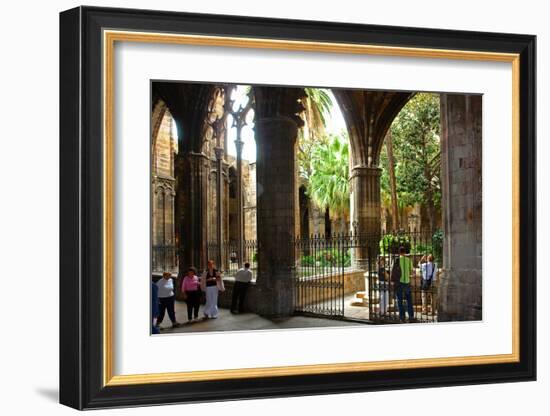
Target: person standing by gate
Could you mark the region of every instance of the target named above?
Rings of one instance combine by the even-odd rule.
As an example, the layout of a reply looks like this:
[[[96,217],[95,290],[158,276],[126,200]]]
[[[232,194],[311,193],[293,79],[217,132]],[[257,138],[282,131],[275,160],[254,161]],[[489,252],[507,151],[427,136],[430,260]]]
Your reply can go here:
[[[252,279],[252,273],[250,270],[250,263],[246,262],[244,265],[244,268],[239,269],[235,275],[235,282],[233,290],[231,308],[231,313],[242,313],[244,309],[244,304],[246,295],[250,282]]]
[[[158,295],[160,307],[159,313],[157,321],[157,326],[159,326],[163,320],[166,310],[167,312],[172,324],[173,329],[179,325],[176,320],[175,311],[175,302],[174,285],[172,277],[170,272],[164,272],[162,277],[156,284],[158,288]]]
[[[437,267],[431,254],[429,254],[426,259],[424,256],[420,261],[420,267],[422,279],[421,282],[422,311],[424,314],[428,313],[428,304],[430,308],[430,313],[434,314],[434,301],[433,297],[432,286],[433,282],[435,282],[437,274]],[[429,297],[429,303],[427,302]]]
[[[399,256],[395,261],[397,265],[395,263],[392,269],[392,276],[394,273],[394,269],[399,269],[399,281],[396,289],[397,295],[399,314],[399,318],[401,322],[405,322],[405,312],[403,304],[403,298],[405,298],[407,305],[408,322],[414,322],[414,312],[410,285],[410,281],[413,270],[412,262],[406,254],[406,251],[404,247],[399,247]]]
[[[385,262],[385,258],[382,256],[380,256],[378,262],[378,269],[379,289],[379,293],[380,315],[384,317],[387,313],[389,300],[388,281],[387,282],[389,273],[386,269]]]
[[[201,280],[201,289],[206,293],[206,302],[204,310],[204,317],[214,319],[218,317],[218,293],[225,290],[220,272],[215,268],[215,264],[213,260],[209,260],[208,263],[207,269],[203,272]]]

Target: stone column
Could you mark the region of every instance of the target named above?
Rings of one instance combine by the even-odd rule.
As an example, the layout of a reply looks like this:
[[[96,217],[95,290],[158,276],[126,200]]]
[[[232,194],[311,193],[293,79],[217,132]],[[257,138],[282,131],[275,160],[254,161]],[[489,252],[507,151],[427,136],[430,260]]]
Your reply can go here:
[[[241,139],[241,127],[237,125],[237,140],[235,140],[237,155],[236,161],[237,173],[236,181],[237,217],[237,257],[238,267],[242,267],[243,261],[243,251],[244,229],[244,217],[242,171],[242,152],[244,143]]]
[[[298,128],[296,122],[292,118],[283,116],[272,116],[257,120],[255,124],[255,134],[257,146],[257,232],[259,245],[258,256],[259,275],[257,280],[259,295],[258,313],[270,317],[287,316],[293,313],[294,303],[294,278],[295,255],[293,241],[296,224],[296,215],[295,146]]]
[[[175,252],[168,248],[175,244],[174,225],[174,201],[175,193],[173,187],[173,182],[170,180],[166,182],[166,186],[164,194],[164,216],[163,220],[164,224],[164,240],[162,244],[167,247],[165,253],[166,268],[173,273],[176,263]]]
[[[222,268],[223,262],[222,250],[223,238],[223,233],[222,229],[223,223],[222,188],[222,166],[224,151],[222,147],[218,146],[214,148],[216,159],[216,239],[218,250],[218,257],[216,260],[218,267]]]
[[[152,225],[152,244],[153,248],[152,255],[152,265],[153,271],[158,272],[163,264],[164,255],[160,246],[164,245],[164,222],[163,224],[164,216],[164,191],[155,174],[152,183],[152,202],[153,206]]]
[[[229,224],[229,203],[230,199],[229,188],[229,165],[224,158],[223,165],[223,211],[222,209],[223,217],[223,234],[222,239],[224,244],[228,243],[230,239]],[[229,253],[224,253],[223,258],[223,269],[225,270],[229,269]]]
[[[377,167],[360,166],[356,166],[352,168],[350,181],[353,194],[351,214],[352,232],[359,234],[363,242],[373,242],[369,245],[377,249],[380,235],[381,222],[380,217],[381,208],[380,197],[380,181],[381,169]],[[362,247],[354,250],[354,264],[356,268],[365,269],[368,265],[368,250],[365,244],[361,244]],[[371,256],[377,254],[371,252]]]
[[[441,157],[442,203],[444,236],[443,251],[443,272],[439,286],[439,321],[478,320],[482,319],[482,97],[478,95],[441,94]]]
[[[177,166],[177,186],[176,195],[178,211],[178,222],[180,231],[179,240],[179,249],[180,255],[179,274],[183,276],[189,266],[194,266],[200,269],[206,267],[206,248],[208,233],[207,220],[208,206],[208,179],[210,160],[202,153],[190,152],[186,154],[178,154]]]

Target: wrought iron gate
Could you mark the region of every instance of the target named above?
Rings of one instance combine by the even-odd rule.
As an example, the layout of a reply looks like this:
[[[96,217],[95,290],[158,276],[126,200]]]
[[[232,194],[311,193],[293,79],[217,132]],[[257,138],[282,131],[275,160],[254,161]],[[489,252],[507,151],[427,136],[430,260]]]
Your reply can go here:
[[[296,260],[295,299],[295,313],[322,317],[361,320],[373,323],[397,323],[405,321],[424,322],[433,322],[437,320],[437,266],[431,270],[429,265],[427,271],[436,270],[430,285],[423,284],[422,274],[429,255],[439,254],[436,259],[431,261],[433,267],[440,258],[440,240],[435,242],[433,233],[409,231],[384,235],[339,234],[330,236],[318,235],[295,240]],[[404,247],[413,267],[413,273],[408,284],[391,283],[390,278],[392,265],[399,257],[398,252],[400,247]],[[404,312],[404,316],[399,313],[400,303]],[[357,281],[361,282],[362,287],[358,287]]]
[[[295,241],[296,259],[295,304],[295,313],[335,318],[344,318],[344,269],[348,266],[349,256],[349,249],[345,236],[335,236],[329,237],[322,235],[314,235],[308,238],[300,238]]]
[[[441,260],[441,237],[438,233],[409,231],[381,236],[377,247],[369,246],[368,277],[366,283],[367,287],[368,311],[369,321],[376,323],[424,322],[437,322],[438,301],[437,297],[438,273],[437,265]],[[399,260],[399,247],[404,248],[407,257],[412,263],[413,272],[409,278],[409,283],[391,283],[391,271],[395,262]]]

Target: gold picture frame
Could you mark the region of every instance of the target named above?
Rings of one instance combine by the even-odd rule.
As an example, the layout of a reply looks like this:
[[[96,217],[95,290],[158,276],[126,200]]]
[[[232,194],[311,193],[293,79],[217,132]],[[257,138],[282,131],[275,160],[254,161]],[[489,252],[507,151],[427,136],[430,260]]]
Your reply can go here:
[[[320,43],[282,40],[174,34],[105,30],[103,34],[104,38],[105,110],[104,132],[105,162],[105,247],[104,296],[106,300],[104,314],[104,354],[107,358],[104,363],[105,386],[137,384],[217,380],[231,378],[266,377],[278,375],[282,376],[342,372],[370,371],[382,369],[399,369],[517,362],[519,358],[519,261],[519,129],[519,54],[448,50],[335,43]],[[319,52],[442,59],[452,59],[510,63],[512,67],[512,141],[514,147],[512,165],[515,173],[513,177],[512,224],[513,243],[512,336],[512,353],[510,354],[369,362],[359,362],[245,369],[125,375],[113,375],[113,336],[112,332],[113,272],[113,172],[114,112],[114,48],[116,42],[150,43],[286,50],[308,52]]]

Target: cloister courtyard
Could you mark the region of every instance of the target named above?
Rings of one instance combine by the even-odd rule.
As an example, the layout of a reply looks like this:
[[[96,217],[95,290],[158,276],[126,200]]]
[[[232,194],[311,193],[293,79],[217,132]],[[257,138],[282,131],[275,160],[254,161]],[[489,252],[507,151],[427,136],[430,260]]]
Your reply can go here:
[[[351,325],[366,323],[398,323],[397,290],[380,281],[404,246],[413,266],[410,301],[415,322],[481,320],[482,208],[481,95],[302,87],[287,87],[153,81],[151,110],[152,196],[151,265],[153,282],[169,271],[175,282],[177,322],[186,323],[181,281],[191,266],[200,274],[212,259],[222,276],[226,291],[219,293],[220,318],[163,329],[164,333]],[[229,314],[235,272],[248,262],[254,277],[247,294],[243,315]],[[421,265],[430,255],[437,266],[433,287],[423,287]]]

